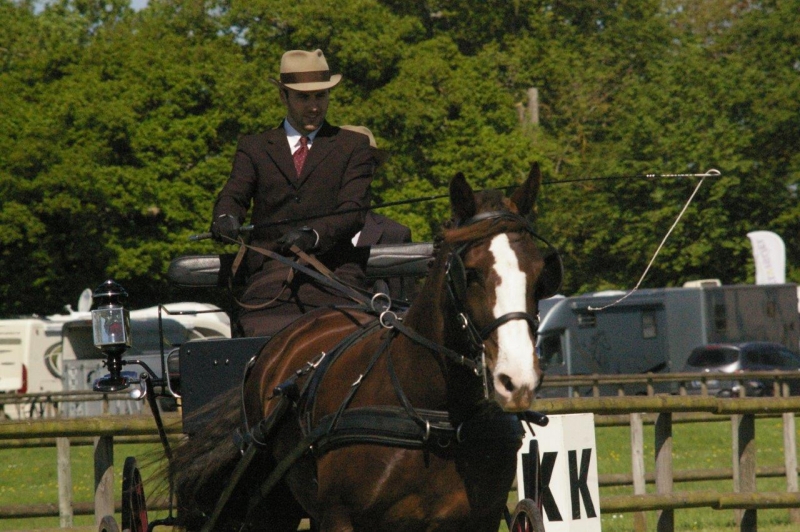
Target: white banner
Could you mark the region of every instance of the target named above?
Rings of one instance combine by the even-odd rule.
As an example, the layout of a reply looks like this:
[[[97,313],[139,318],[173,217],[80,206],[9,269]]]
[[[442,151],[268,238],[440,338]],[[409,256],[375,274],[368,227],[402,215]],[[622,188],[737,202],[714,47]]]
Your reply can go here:
[[[542,514],[547,532],[601,532],[597,464],[597,452],[595,440],[593,414],[549,415],[549,424],[545,427],[533,426],[535,436],[531,434],[526,425],[526,435],[518,456],[517,474],[518,498],[533,498],[537,473],[540,479],[541,491],[538,495],[542,501]]]
[[[769,231],[756,231],[747,233],[747,237],[750,239],[755,263],[755,285],[776,284],[785,284],[785,246],[783,241],[780,236],[773,232]]]

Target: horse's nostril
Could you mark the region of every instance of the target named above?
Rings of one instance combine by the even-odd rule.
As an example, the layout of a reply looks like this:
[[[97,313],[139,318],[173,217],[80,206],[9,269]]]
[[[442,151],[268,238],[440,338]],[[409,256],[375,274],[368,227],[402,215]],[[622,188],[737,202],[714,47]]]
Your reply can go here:
[[[500,374],[498,377],[499,381],[508,392],[514,392],[515,387],[510,377],[504,374]]]

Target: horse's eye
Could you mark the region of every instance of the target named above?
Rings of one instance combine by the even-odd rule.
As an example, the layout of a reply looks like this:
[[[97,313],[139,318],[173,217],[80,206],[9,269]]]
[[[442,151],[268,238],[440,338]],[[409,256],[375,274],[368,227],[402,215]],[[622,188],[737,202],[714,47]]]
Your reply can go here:
[[[475,282],[482,282],[483,276],[481,272],[475,269],[469,268],[465,270],[466,282],[468,284]]]

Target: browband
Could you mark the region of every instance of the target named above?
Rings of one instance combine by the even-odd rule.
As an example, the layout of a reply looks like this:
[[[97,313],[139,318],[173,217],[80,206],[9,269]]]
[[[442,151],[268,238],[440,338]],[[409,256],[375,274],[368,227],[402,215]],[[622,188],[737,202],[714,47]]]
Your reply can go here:
[[[494,220],[506,220],[517,221],[524,225],[529,225],[529,222],[523,216],[507,211],[488,211],[477,214],[474,216],[461,221],[457,225],[460,227],[471,225],[482,221],[491,219]]]
[[[545,244],[558,254],[558,249],[552,244],[533,230],[529,221],[524,217],[518,214],[508,211],[486,211],[469,218],[462,220],[457,223],[458,227],[468,226],[486,220],[506,220],[519,222],[532,236]]]

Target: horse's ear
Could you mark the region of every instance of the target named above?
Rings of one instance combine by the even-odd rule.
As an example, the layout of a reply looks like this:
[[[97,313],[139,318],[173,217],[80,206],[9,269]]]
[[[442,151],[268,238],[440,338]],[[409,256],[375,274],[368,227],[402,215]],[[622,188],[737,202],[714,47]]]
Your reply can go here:
[[[450,183],[450,198],[452,211],[455,219],[458,222],[468,219],[474,216],[476,212],[476,203],[474,193],[461,171],[454,176]]]
[[[523,216],[529,214],[532,210],[540,189],[542,178],[541,172],[538,163],[534,162],[531,168],[528,178],[512,195],[511,200],[516,207],[519,214]]]

